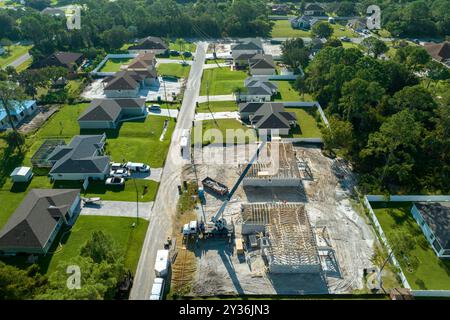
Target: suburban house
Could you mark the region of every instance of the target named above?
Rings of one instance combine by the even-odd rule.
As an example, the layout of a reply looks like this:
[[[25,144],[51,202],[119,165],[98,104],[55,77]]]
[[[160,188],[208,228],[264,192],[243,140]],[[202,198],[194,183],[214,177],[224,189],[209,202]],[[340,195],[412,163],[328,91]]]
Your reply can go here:
[[[255,103],[243,103],[239,104],[239,110],[242,120],[248,120],[255,129],[260,133],[272,134],[287,135],[289,134],[290,129],[297,126],[297,118],[295,113],[285,111],[283,103]]]
[[[239,42],[231,46],[231,52],[233,60],[234,60],[238,57],[243,54],[260,54],[264,53],[262,43],[263,42],[259,39],[243,39]]]
[[[125,118],[130,117],[142,116],[146,114],[145,98],[139,99],[123,98],[121,99],[97,99],[93,100],[86,110],[78,117],[78,122],[81,129],[117,129],[119,122]]]
[[[275,74],[276,66],[274,61],[272,55],[262,54],[257,54],[249,59],[249,63],[250,73],[252,75],[271,75]]]
[[[142,53],[140,54],[136,57],[128,64],[126,69],[128,70],[135,71],[142,71],[146,70],[150,71],[152,70],[156,70],[156,58],[154,53],[150,52],[145,52],[147,53]]]
[[[47,7],[42,10],[41,13],[42,14],[59,17],[65,17],[65,11],[61,8]]]
[[[238,102],[256,102],[271,101],[272,96],[277,93],[278,89],[276,85],[269,81],[264,79],[259,79],[252,77],[248,77],[244,83],[245,88],[242,92],[238,94],[237,99]]]
[[[87,179],[98,180],[104,180],[109,173],[110,165],[110,157],[104,154],[104,146],[106,142],[106,134],[101,135],[75,135],[69,145],[57,146],[50,154],[47,159],[52,166],[49,175],[53,180],[83,180]]]
[[[308,16],[305,15],[294,18],[290,20],[291,26],[292,28],[297,29],[302,29],[307,30],[311,29],[313,25],[319,21],[319,19],[313,16]]]
[[[450,202],[418,202],[413,204],[411,212],[431,246],[439,258],[450,258]]]
[[[147,71],[149,70],[136,71],[124,70],[126,71],[117,72],[113,77],[107,78],[104,81],[105,84],[104,89],[104,93],[107,98],[133,98],[138,97],[140,89],[147,87],[156,81],[157,77],[156,71]]]
[[[275,15],[286,15],[290,12],[290,8],[289,5],[285,4],[272,4],[270,10],[271,8],[271,13]]]
[[[63,67],[68,69],[72,72],[76,71],[78,67],[82,64],[83,59],[83,55],[81,53],[65,52],[56,52],[44,59],[36,63],[34,67],[40,68],[53,66],[58,67]]]
[[[167,52],[169,48],[168,46],[161,38],[157,37],[150,36],[140,40],[138,44],[130,46],[127,50],[131,53],[152,52],[156,54],[163,54]]]
[[[349,20],[349,21],[347,24],[348,27],[352,29],[356,32],[360,33],[367,29],[367,18],[363,17],[365,18],[361,18]]]
[[[424,47],[425,49],[433,59],[437,61],[445,64],[450,67],[450,42],[446,40],[446,42],[435,44],[437,43],[426,43]]]
[[[38,109],[37,106],[36,101],[32,100],[20,101],[22,102],[14,101],[10,101],[10,113],[12,117],[14,125],[18,125],[25,117],[34,115]],[[0,130],[5,130],[10,127],[9,119],[5,110],[1,102],[0,103]]]
[[[79,210],[80,198],[80,189],[31,189],[0,232],[0,253],[7,254],[27,253],[30,254],[46,254],[49,250],[60,230],[63,225],[72,224]]]
[[[320,17],[327,16],[324,9],[318,4],[314,3],[309,3],[311,4],[307,4],[304,10],[304,15],[309,16],[318,16]]]

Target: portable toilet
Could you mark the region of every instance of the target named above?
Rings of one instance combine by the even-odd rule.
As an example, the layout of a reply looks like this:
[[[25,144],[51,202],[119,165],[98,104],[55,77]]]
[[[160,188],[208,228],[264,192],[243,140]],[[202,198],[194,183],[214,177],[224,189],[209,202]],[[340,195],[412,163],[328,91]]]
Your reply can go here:
[[[240,254],[244,254],[243,242],[242,238],[237,238],[235,239],[236,251],[238,255]]]

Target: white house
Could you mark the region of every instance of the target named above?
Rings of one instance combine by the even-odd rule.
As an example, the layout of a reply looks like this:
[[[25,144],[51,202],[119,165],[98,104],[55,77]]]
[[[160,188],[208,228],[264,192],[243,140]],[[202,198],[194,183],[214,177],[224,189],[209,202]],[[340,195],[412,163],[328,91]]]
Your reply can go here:
[[[10,108],[9,108],[12,118],[14,125],[18,125],[25,117],[30,116],[35,114],[38,109],[37,106],[36,101],[32,100],[28,100],[24,101],[10,101]],[[4,130],[10,127],[10,123],[5,110],[1,102],[0,103],[0,130]]]

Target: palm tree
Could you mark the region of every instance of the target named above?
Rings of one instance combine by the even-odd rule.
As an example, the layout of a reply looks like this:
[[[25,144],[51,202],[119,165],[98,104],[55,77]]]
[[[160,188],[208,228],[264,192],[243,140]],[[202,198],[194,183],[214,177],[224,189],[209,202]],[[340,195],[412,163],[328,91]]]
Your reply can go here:
[[[15,83],[11,81],[0,81],[0,108],[4,109],[7,116],[8,121],[14,133],[14,140],[19,151],[22,152],[20,141],[20,135],[15,125],[14,120],[11,114],[13,108],[12,101],[19,101],[23,99],[25,95],[21,87],[20,87]]]

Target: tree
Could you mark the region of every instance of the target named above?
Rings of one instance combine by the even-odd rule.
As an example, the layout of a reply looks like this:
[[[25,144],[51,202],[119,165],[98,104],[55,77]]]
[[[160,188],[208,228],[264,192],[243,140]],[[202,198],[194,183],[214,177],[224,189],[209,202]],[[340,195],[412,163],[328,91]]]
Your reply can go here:
[[[179,51],[181,52],[185,51],[183,49],[185,44],[186,44],[185,40],[181,38],[177,38],[175,42],[176,45],[179,46]]]
[[[343,47],[343,45],[341,41],[339,39],[335,38],[331,38],[327,40],[325,44],[326,47]]]
[[[353,127],[350,122],[341,120],[334,116],[329,118],[329,127],[324,126],[321,130],[325,149],[333,153],[335,149],[342,148],[347,155],[351,148],[354,140],[353,135]]]
[[[349,1],[344,1],[340,3],[339,7],[336,12],[337,15],[342,17],[346,17],[353,16],[356,14],[355,8],[355,4]]]
[[[432,81],[449,80],[450,78],[450,72],[449,68],[438,62],[433,60],[431,60],[426,66],[427,72],[427,76],[429,80],[427,84],[427,88],[428,88]]]
[[[380,55],[388,51],[388,46],[381,40],[373,36],[369,36],[371,37],[364,38],[361,44],[366,48],[368,53],[373,55],[376,59]]]
[[[92,259],[96,263],[101,263],[103,260],[109,263],[113,263],[120,260],[121,256],[120,252],[111,237],[106,235],[101,231],[94,231],[90,239],[83,246],[80,251],[80,255],[84,257],[88,257]]]
[[[110,29],[103,32],[101,36],[103,40],[104,43],[106,44],[108,48],[114,49],[118,49],[122,47],[130,38],[130,34],[128,30],[124,27],[120,25],[116,25]]]
[[[309,59],[309,51],[305,48],[303,40],[299,38],[288,39],[282,43],[281,47],[282,53],[282,62],[296,69],[301,66],[305,68],[308,63]]]
[[[0,108],[3,108],[7,116],[8,121],[14,133],[14,140],[17,147],[20,153],[22,152],[20,134],[17,129],[13,118],[11,113],[14,107],[13,103],[20,101],[24,99],[25,95],[22,89],[15,83],[11,81],[0,81]]]
[[[430,62],[431,58],[427,51],[423,47],[410,45],[405,47],[399,48],[396,52],[394,59],[395,61],[406,64],[409,69],[413,71],[420,71],[424,70],[425,66]]]
[[[331,37],[334,31],[333,28],[330,23],[322,21],[319,21],[313,25],[311,32],[313,36],[320,38],[325,38],[327,39]]]
[[[38,273],[38,268],[35,264],[25,270],[19,269],[13,266],[4,263],[0,261],[0,300],[20,300],[33,299],[35,295],[40,293],[45,290],[47,283],[47,279]]]

